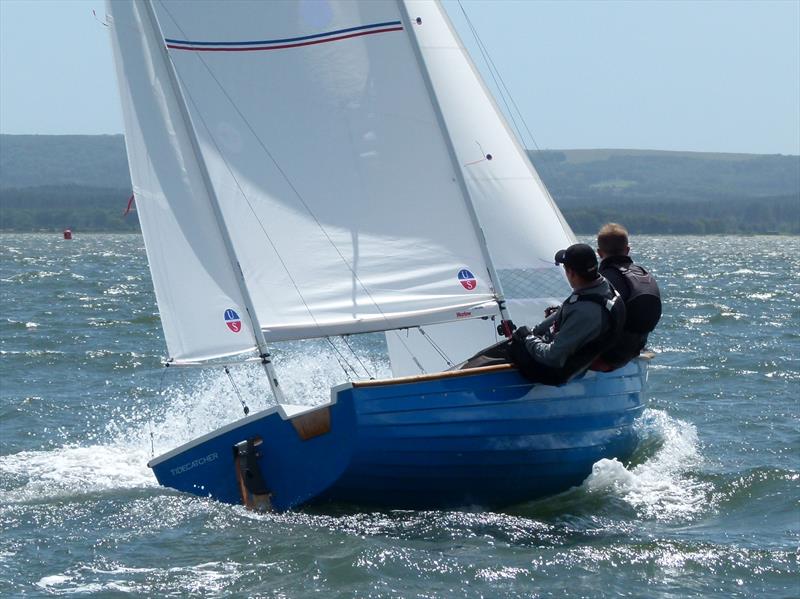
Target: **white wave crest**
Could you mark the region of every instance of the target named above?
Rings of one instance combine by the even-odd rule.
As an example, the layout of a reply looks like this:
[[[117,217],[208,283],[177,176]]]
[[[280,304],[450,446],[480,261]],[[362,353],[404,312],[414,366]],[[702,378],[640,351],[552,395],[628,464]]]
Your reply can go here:
[[[34,501],[47,498],[83,495],[117,489],[131,489],[155,485],[155,481],[146,465],[147,452],[131,447],[108,445],[92,445],[83,447],[67,446],[45,451],[27,451],[0,457],[0,471],[5,481],[9,477],[17,481],[25,481],[20,485],[11,484],[12,488],[0,490],[0,505]]]
[[[606,493],[621,499],[633,507],[644,517],[661,520],[690,519],[708,508],[712,489],[711,485],[694,479],[691,473],[703,462],[696,430],[692,424],[673,418],[659,410],[647,409],[637,425],[641,443],[647,444],[660,440],[661,444],[653,456],[644,462],[629,469],[617,460],[604,459],[597,462],[583,486],[589,493]]]
[[[151,458],[244,416],[242,401],[253,413],[275,404],[267,381],[260,364],[248,364],[230,368],[230,379],[221,368],[189,372],[172,369],[166,373],[164,389],[147,400],[147,405],[129,402],[125,397],[110,416],[102,431],[87,435],[85,443],[66,445],[52,449],[22,452],[0,457],[0,504],[34,501],[45,498],[77,496],[114,490],[158,486],[147,463]],[[279,358],[282,385],[291,403],[312,405],[330,398],[330,387],[347,379],[331,352],[320,351],[288,352]],[[388,365],[382,362],[376,366],[381,377],[388,372]]]

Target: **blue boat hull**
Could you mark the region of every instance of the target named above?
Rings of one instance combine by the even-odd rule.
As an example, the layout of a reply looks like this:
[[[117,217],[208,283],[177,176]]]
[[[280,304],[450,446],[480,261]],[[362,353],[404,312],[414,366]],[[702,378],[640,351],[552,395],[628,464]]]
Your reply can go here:
[[[282,511],[305,503],[340,502],[397,508],[502,507],[561,492],[579,484],[590,474],[593,464],[603,458],[628,459],[638,442],[632,424],[644,408],[642,394],[647,368],[646,360],[636,360],[613,373],[592,373],[560,387],[533,385],[512,369],[478,369],[461,373],[342,385],[333,390],[331,403],[306,414],[327,411],[328,429],[303,439],[295,417],[277,408],[244,419],[150,462],[161,485],[231,503],[242,503],[242,492],[236,478],[235,445],[249,438],[259,438],[258,467],[271,494],[271,508]]]

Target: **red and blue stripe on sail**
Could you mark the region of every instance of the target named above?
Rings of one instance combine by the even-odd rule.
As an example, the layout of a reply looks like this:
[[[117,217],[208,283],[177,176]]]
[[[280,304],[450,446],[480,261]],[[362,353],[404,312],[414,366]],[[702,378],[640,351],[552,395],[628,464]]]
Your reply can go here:
[[[226,42],[216,41],[200,41],[165,38],[167,47],[176,50],[185,50],[211,52],[233,52],[274,50],[313,45],[364,36],[404,30],[400,20],[396,20],[353,27],[321,33],[289,38],[266,40]]]

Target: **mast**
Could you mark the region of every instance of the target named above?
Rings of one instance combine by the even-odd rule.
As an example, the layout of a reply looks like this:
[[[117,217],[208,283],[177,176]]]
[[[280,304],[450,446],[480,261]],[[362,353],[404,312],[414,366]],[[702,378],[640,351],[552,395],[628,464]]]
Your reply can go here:
[[[506,338],[511,336],[510,318],[507,309],[501,283],[495,267],[474,205],[465,180],[443,113],[417,40],[412,30],[413,24],[404,0],[396,0],[404,27],[412,47],[430,99],[454,169],[455,175],[479,244],[485,262],[487,266],[488,274],[494,288],[495,296],[501,316],[501,322]]]
[[[280,404],[284,403],[284,396],[279,384],[262,329],[242,270],[234,249],[230,234],[226,226],[217,195],[211,180],[206,163],[203,158],[199,143],[184,96],[181,90],[176,71],[168,52],[151,0],[146,0],[143,4],[152,29],[159,41],[159,46],[166,63],[171,85],[176,98],[207,193],[215,219],[225,246],[228,259],[240,289],[258,352],[276,402]]]

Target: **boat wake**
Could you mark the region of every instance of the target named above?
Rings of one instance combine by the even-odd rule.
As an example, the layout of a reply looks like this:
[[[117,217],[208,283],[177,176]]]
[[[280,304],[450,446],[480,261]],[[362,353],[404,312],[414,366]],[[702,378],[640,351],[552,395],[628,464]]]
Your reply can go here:
[[[580,487],[592,496],[604,495],[621,501],[634,508],[640,517],[661,520],[692,519],[708,508],[712,499],[713,487],[710,483],[699,480],[692,475],[703,462],[700,446],[695,427],[689,423],[672,418],[665,412],[648,408],[636,424],[640,440],[639,447],[631,463],[627,468],[617,460],[602,459],[594,465],[592,473]]]
[[[112,490],[155,486],[156,482],[146,464],[149,452],[143,448],[112,444],[110,445],[66,446],[46,451],[27,451],[0,457],[0,478],[2,485],[0,492],[0,503],[5,505],[34,502],[100,493]]]
[[[158,486],[153,474],[146,464],[152,458],[244,416],[242,402],[248,406],[251,413],[270,407],[274,403],[260,365],[248,364],[230,368],[233,381],[220,369],[187,372],[175,370],[167,373],[164,389],[150,397],[146,405],[137,402],[132,408],[129,398],[125,398],[103,429],[87,432],[84,443],[69,442],[53,449],[25,451],[0,457],[0,504],[28,503],[54,498],[77,496],[123,489],[132,489]],[[329,387],[339,383],[344,375],[330,352],[306,352],[302,356],[287,352],[278,357],[287,376],[286,395],[292,403],[317,404],[329,398]],[[388,364],[378,371],[380,376],[387,374]],[[87,422],[94,420],[87,414]]]

